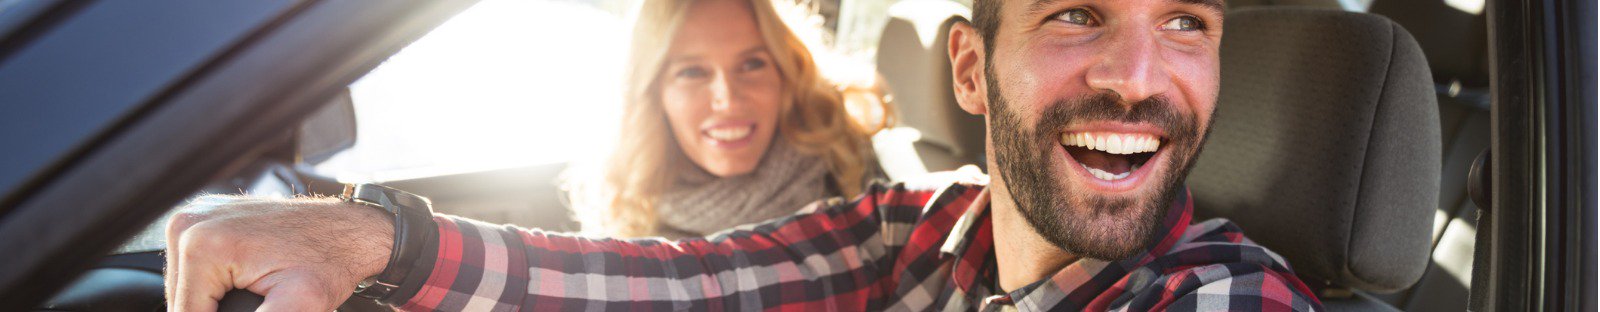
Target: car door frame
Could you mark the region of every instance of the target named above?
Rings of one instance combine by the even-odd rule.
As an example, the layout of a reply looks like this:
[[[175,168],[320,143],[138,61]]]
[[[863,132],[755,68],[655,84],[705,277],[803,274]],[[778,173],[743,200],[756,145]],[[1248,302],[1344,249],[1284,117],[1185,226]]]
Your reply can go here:
[[[193,65],[195,69],[171,78],[154,97],[129,99],[135,108],[16,188],[6,190],[0,210],[0,249],[10,254],[0,263],[0,311],[30,310],[122,242],[209,181],[238,170],[263,150],[261,142],[281,137],[340,90],[419,37],[477,1],[473,0],[370,0],[352,1],[288,0],[288,9],[259,21],[261,26],[228,35],[235,37],[224,51]],[[76,6],[70,9],[41,8],[35,19],[6,30],[34,38],[3,38],[7,54],[0,54],[0,65],[15,52],[58,32],[63,26],[99,22],[80,13],[131,1],[57,1],[51,5]],[[122,14],[142,14],[189,4],[184,1],[135,1]],[[214,5],[247,5],[220,1]],[[162,41],[139,42],[158,46]]]
[[[1470,305],[1473,311],[1592,311],[1596,309],[1596,136],[1596,3],[1592,0],[1490,0],[1488,7],[1490,35],[1491,105],[1490,209],[1480,214]]]

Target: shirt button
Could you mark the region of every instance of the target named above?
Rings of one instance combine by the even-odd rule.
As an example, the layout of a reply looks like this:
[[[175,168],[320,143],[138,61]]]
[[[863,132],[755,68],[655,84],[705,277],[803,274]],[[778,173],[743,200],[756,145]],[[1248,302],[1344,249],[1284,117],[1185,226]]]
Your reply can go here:
[[[983,311],[992,311],[1011,312],[1018,311],[1010,298],[1004,295],[996,295],[987,297],[983,301]]]

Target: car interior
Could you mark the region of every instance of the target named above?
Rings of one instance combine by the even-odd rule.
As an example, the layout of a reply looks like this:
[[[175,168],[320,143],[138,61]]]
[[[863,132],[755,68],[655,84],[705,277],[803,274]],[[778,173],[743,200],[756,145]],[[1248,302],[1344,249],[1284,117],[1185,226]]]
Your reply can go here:
[[[1241,225],[1253,239],[1287,257],[1306,281],[1321,281],[1319,295],[1332,310],[1462,311],[1467,307],[1478,206],[1469,199],[1467,178],[1472,162],[1489,149],[1487,50],[1484,17],[1437,1],[1376,0],[1363,14],[1330,14],[1349,10],[1342,1],[1231,1],[1222,59],[1223,83],[1216,126],[1187,184],[1197,199],[1197,217],[1225,217]],[[949,67],[943,47],[949,25],[966,20],[961,7],[946,7],[942,1],[900,1],[884,29],[877,65],[900,100],[903,125],[921,131],[915,150],[930,171],[952,170],[964,164],[983,163],[982,119],[959,110],[949,89]],[[1438,159],[1415,156],[1419,149],[1439,154]],[[1438,185],[1437,189],[1409,187],[1403,185]],[[1423,224],[1431,225],[1428,235],[1419,234]],[[1338,164],[1326,167],[1305,164]]]
[[[1196,218],[1225,217],[1239,224],[1250,238],[1284,256],[1331,311],[1459,311],[1467,309],[1480,205],[1470,195],[1468,172],[1490,146],[1488,36],[1482,2],[1426,0],[1231,0],[1222,50],[1222,88],[1214,130],[1187,183],[1197,202]],[[949,26],[967,21],[969,1],[899,0],[881,6],[870,59],[893,93],[900,123],[892,132],[911,134],[892,144],[876,144],[883,166],[914,169],[889,171],[892,180],[984,162],[983,118],[963,112],[955,103],[945,48]],[[345,180],[315,168],[357,145],[362,103],[347,89],[335,94],[295,127],[262,144],[259,156],[191,194],[248,194],[280,197],[337,194]],[[560,177],[568,163],[550,163],[378,181],[431,198],[437,211],[487,221],[555,231],[578,231],[560,190]],[[161,267],[163,217],[38,307],[42,311],[163,311]],[[816,1],[829,26],[856,23],[841,0]],[[342,310],[383,310],[371,303],[352,300]],[[613,10],[619,5],[604,0],[593,5]]]

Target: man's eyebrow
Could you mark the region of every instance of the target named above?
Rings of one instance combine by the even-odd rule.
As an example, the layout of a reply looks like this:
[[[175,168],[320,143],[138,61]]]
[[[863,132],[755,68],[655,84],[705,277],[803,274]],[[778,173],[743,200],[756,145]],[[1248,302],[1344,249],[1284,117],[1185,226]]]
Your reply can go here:
[[[1206,8],[1214,11],[1219,14],[1223,14],[1226,7],[1223,0],[1169,0],[1175,2],[1185,4],[1199,5]]]
[[[1029,5],[1025,15],[1028,16],[1033,16],[1037,15],[1048,8],[1053,4],[1054,4],[1063,0],[1035,0]]]
[[[1224,12],[1226,7],[1223,0],[1168,0],[1170,1],[1185,4],[1199,5],[1212,10],[1220,14]],[[1026,15],[1031,16],[1036,15],[1050,7],[1054,4],[1063,0],[1034,0],[1027,8]]]

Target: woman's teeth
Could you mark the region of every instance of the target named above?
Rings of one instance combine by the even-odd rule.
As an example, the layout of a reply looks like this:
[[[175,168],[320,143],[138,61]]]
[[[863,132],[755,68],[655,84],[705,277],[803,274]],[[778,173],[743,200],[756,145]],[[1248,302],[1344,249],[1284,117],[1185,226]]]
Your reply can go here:
[[[1151,152],[1158,150],[1161,143],[1159,138],[1153,135],[1140,134],[1096,133],[1080,132],[1078,133],[1066,133],[1061,136],[1060,144],[1067,146],[1080,146],[1092,150],[1096,150],[1112,154],[1129,154]]]
[[[751,133],[751,127],[722,127],[705,130],[705,134],[710,138],[721,141],[733,141],[745,138]]]

